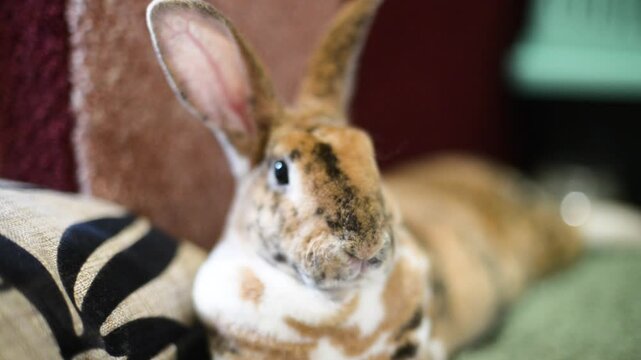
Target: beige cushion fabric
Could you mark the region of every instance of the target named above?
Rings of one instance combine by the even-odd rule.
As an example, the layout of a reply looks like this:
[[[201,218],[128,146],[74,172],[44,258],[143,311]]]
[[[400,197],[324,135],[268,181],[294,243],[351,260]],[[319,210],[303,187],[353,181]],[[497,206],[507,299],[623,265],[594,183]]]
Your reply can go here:
[[[132,216],[120,207],[110,203],[73,195],[28,188],[16,188],[16,184],[0,182],[0,358],[19,359],[143,356],[160,354],[162,358],[205,356],[202,350],[207,348],[204,332],[196,323],[191,303],[191,287],[194,276],[205,255],[202,251],[186,242],[178,242],[153,228],[147,219]]]

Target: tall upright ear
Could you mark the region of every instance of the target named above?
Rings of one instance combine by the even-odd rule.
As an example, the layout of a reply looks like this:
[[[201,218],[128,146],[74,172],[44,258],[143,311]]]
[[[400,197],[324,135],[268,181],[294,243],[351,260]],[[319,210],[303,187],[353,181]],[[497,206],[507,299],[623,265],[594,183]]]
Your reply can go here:
[[[346,119],[353,91],[359,57],[367,38],[367,34],[382,0],[351,0],[345,4],[331,24],[328,31],[311,59],[308,70],[302,83],[298,103],[302,107],[310,106],[315,107],[320,106],[332,116],[338,119]]]
[[[154,0],[147,9],[147,22],[155,51],[170,85],[183,105],[212,128],[225,149],[234,173],[240,175],[262,159],[265,144],[270,128],[278,120],[281,108],[274,96],[272,85],[258,60],[229,21],[210,5],[200,0]]]

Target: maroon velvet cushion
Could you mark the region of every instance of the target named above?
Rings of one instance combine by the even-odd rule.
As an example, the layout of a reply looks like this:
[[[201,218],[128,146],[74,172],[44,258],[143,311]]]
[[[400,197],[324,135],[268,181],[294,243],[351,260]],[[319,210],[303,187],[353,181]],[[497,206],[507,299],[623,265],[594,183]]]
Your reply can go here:
[[[76,190],[75,167],[71,144],[71,134],[74,122],[70,109],[68,65],[68,31],[65,19],[65,0],[10,0],[0,2],[0,80],[0,176],[34,183],[50,188],[68,191]]]

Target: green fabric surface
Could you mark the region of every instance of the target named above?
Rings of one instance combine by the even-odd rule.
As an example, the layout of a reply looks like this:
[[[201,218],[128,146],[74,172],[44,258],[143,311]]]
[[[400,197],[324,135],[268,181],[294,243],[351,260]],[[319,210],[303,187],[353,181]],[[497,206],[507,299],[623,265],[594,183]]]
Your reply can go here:
[[[577,264],[540,282],[530,289],[525,295],[511,310],[495,339],[477,348],[461,352],[456,360],[494,360],[537,359],[554,360],[579,359],[584,360],[641,359],[641,249],[589,251]]]

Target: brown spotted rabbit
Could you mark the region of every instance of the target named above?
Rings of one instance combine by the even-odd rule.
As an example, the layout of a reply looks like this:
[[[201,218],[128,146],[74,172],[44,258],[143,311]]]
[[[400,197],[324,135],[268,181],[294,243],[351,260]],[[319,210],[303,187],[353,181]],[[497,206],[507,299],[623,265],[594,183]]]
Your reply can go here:
[[[352,0],[344,5],[314,56],[295,107],[284,107],[274,96],[272,85],[258,59],[230,22],[211,6],[199,0],[155,0],[148,9],[148,23],[157,55],[173,90],[190,111],[209,125],[224,147],[237,181],[236,195],[222,238],[198,273],[194,288],[194,303],[201,320],[212,330],[212,346],[215,357],[235,359],[441,359],[483,334],[532,280],[573,260],[582,248],[575,234],[557,218],[555,207],[506,169],[472,159],[455,156],[412,164],[382,178],[376,165],[374,148],[366,132],[349,125],[348,110],[359,53],[380,0]]]

